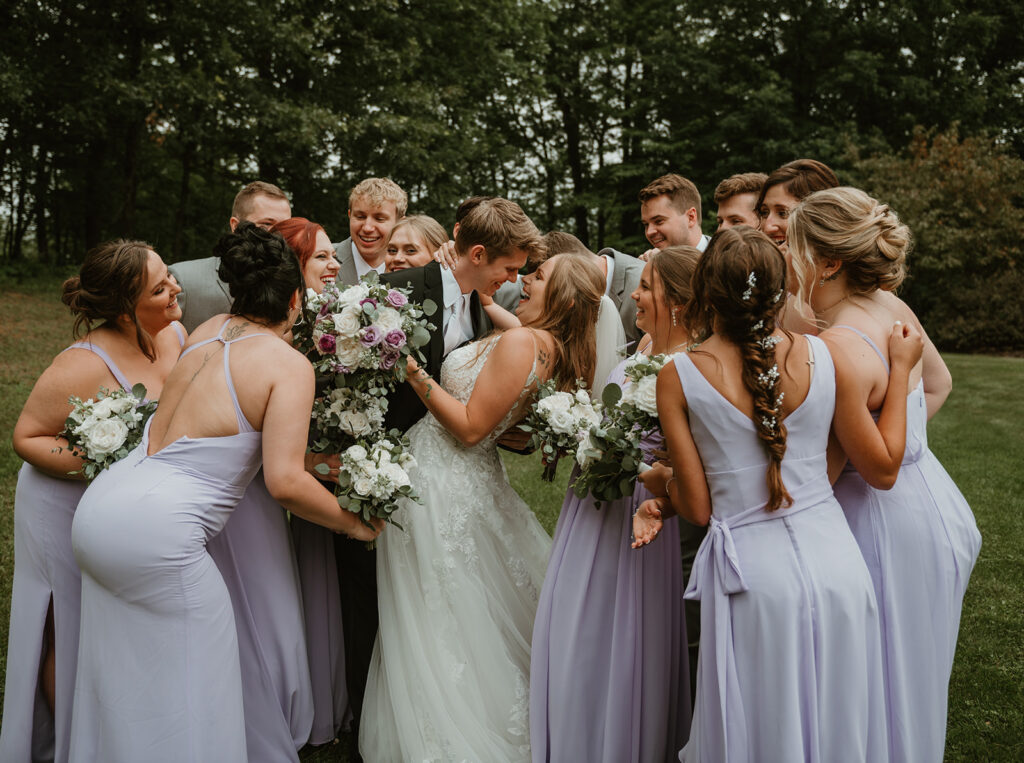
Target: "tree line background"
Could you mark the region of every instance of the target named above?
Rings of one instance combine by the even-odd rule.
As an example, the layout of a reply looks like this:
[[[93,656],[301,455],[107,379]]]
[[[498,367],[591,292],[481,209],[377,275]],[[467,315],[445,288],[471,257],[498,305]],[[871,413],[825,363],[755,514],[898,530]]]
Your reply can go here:
[[[335,241],[347,236],[347,191],[366,175],[389,176],[409,192],[411,211],[431,214],[449,227],[456,204],[471,193],[497,194],[519,200],[542,229],[570,230],[595,249],[610,245],[632,253],[644,250],[636,192],[652,178],[672,170],[693,179],[705,197],[705,232],[713,230],[713,187],[732,172],[769,171],[796,157],[814,157],[831,165],[844,183],[858,185],[892,206],[913,229],[916,241],[904,294],[942,349],[1022,351],[1024,340],[1024,5],[1013,0],[840,0],[683,0],[348,0],[342,4],[295,0],[113,0],[105,4],[62,0],[7,0],[0,19],[0,280],[79,262],[90,246],[117,235],[150,241],[168,262],[206,255],[226,224],[232,199],[241,185],[256,178],[279,184],[292,198],[294,212],[322,223]]]

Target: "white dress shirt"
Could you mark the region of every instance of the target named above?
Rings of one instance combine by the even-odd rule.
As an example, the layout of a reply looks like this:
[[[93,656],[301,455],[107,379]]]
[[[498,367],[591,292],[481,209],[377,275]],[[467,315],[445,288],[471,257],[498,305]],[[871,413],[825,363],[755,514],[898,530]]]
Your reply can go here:
[[[385,273],[385,262],[383,259],[378,267],[371,267],[361,255],[353,240],[351,248],[355,267],[357,275],[360,278],[372,271],[376,271],[379,275]]]

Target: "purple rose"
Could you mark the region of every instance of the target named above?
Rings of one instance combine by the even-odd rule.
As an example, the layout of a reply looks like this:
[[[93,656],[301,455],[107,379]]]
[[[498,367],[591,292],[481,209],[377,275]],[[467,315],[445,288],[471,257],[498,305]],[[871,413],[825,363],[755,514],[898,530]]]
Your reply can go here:
[[[390,370],[394,367],[401,356],[401,353],[391,350],[386,350],[381,354],[380,368],[386,370]]]
[[[322,318],[326,316],[330,313],[330,304],[326,303],[322,305],[318,312],[318,317]]]
[[[322,355],[323,354],[331,354],[335,352],[336,346],[336,338],[331,334],[323,334],[318,341],[318,347]]]
[[[347,374],[352,373],[354,369],[348,367],[344,365],[336,362],[333,366],[334,373]]]
[[[385,344],[393,348],[399,348],[405,345],[407,338],[405,332],[400,329],[393,329],[388,331],[384,338]]]
[[[400,308],[404,306],[408,303],[408,299],[403,293],[396,290],[390,290],[388,293],[386,298],[388,303],[395,308]]]
[[[361,307],[368,304],[372,306],[373,308],[377,308],[378,303],[375,299],[371,298],[365,298],[359,302]]]
[[[380,330],[377,326],[372,325],[362,330],[359,342],[366,347],[372,347],[378,344],[382,341],[382,334]]]

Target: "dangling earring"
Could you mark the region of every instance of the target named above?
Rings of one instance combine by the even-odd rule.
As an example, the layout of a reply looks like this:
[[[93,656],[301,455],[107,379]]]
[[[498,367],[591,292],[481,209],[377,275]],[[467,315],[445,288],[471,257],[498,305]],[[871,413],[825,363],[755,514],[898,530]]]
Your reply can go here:
[[[826,278],[822,277],[819,282],[819,288],[823,287],[825,284],[825,279]]]
[[[678,318],[677,311],[673,310],[672,313],[672,323],[673,327],[677,327],[678,325]]]

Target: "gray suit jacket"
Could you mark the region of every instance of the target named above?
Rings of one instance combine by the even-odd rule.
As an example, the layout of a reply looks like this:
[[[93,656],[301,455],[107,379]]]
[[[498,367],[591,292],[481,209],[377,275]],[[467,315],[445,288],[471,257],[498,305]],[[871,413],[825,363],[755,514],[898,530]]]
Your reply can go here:
[[[352,249],[352,239],[349,237],[343,241],[334,245],[335,254],[340,267],[337,277],[337,281],[342,284],[349,285],[353,285],[358,282],[359,278],[356,269]]]
[[[183,313],[181,321],[189,333],[212,316],[230,311],[232,300],[227,285],[218,277],[219,257],[209,257],[201,259],[181,262],[169,266],[169,270],[183,290],[178,297]]]
[[[635,351],[635,343],[643,336],[636,326],[636,303],[630,296],[639,284],[644,265],[642,261],[635,257],[610,248],[606,248],[598,252],[599,256],[612,255],[614,262],[611,289],[609,296],[615,304],[620,316],[628,343],[631,345],[630,349]]]
[[[503,283],[493,296],[494,302],[509,312],[514,314],[522,296],[522,281],[521,277],[515,283],[509,282]]]

